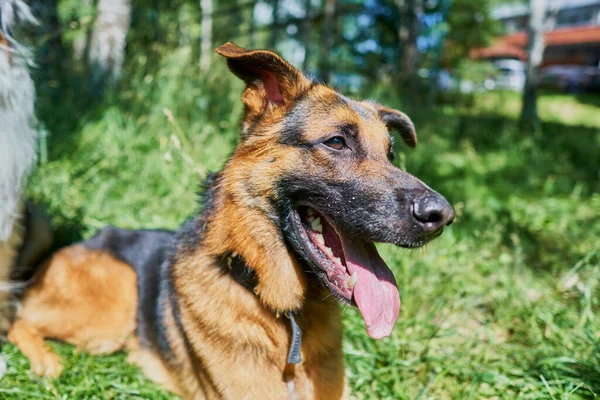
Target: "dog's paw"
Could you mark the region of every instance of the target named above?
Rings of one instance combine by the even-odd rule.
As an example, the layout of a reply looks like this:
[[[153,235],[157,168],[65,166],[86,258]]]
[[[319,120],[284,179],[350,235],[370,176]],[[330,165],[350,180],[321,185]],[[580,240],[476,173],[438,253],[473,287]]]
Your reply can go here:
[[[31,364],[31,368],[32,372],[39,376],[51,378],[59,377],[63,369],[60,361],[60,357],[54,353],[48,352],[42,356],[39,360],[34,361],[32,360]]]

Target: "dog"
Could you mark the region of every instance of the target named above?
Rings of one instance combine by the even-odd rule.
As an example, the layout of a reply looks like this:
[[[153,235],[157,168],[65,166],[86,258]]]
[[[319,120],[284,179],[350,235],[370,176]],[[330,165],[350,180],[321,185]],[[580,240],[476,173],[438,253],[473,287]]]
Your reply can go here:
[[[51,243],[50,227],[47,219],[40,210],[25,201],[23,194],[23,188],[27,177],[36,159],[36,145],[37,135],[34,110],[35,88],[27,67],[29,52],[12,38],[13,27],[18,23],[35,24],[35,20],[26,4],[19,0],[0,0],[0,122],[0,191],[0,331],[6,332],[14,314],[14,302],[13,291],[23,285],[16,280],[22,280],[30,269],[49,248]]]
[[[209,177],[205,185],[202,211],[183,224],[176,233],[127,231],[110,228],[90,240],[59,251],[42,266],[23,303],[22,310],[8,337],[30,360],[35,373],[56,377],[61,370],[59,359],[43,342],[48,337],[70,342],[96,354],[125,348],[147,376],[185,399],[339,399],[350,396],[344,376],[340,303],[358,306],[369,335],[376,340],[390,335],[399,313],[400,300],[395,278],[373,245],[380,241],[412,249],[435,239],[454,218],[454,210],[446,199],[412,175],[394,166],[391,130],[397,130],[408,147],[415,147],[417,140],[413,124],[404,113],[367,101],[354,101],[308,78],[271,50],[247,50],[229,42],[215,50],[226,59],[229,69],[247,85],[241,99],[245,105],[239,144],[221,171]]]

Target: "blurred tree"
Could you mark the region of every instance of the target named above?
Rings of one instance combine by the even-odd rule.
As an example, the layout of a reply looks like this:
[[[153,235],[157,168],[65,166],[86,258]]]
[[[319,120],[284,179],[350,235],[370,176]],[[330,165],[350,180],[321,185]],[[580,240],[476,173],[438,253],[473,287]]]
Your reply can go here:
[[[541,63],[545,46],[543,28],[544,16],[546,9],[546,0],[530,0],[529,4],[530,12],[528,26],[528,58],[526,72],[526,79],[523,94],[523,101],[520,122],[521,129],[531,128],[538,130],[539,120],[537,109],[537,98],[538,70]]]
[[[419,16],[422,12],[422,5],[421,0],[397,0],[400,16],[400,22],[398,29],[399,57],[398,56],[400,76],[403,92],[409,100],[415,90],[415,85],[418,63],[417,39],[419,35],[420,27]]]
[[[244,23],[242,9],[243,11],[242,4],[236,4],[236,6],[231,9],[230,20],[230,35],[232,39],[236,39],[240,37],[241,32],[241,28]],[[247,6],[247,3],[243,5],[243,6]]]
[[[213,41],[212,37],[213,27],[213,0],[200,0],[200,4],[202,13],[202,29],[201,38],[200,61],[200,70],[205,73],[210,67],[211,56],[213,51]]]
[[[351,7],[344,3],[344,14],[341,27],[341,44],[350,57],[338,57],[343,60],[351,63],[353,71],[375,83],[386,77],[397,75],[400,64],[399,43],[398,32],[400,17],[399,9],[394,1],[378,0],[365,5],[357,4]],[[336,69],[340,67],[338,62]]]
[[[89,60],[92,67],[92,75],[93,85],[97,94],[102,91],[102,86],[105,81],[111,85],[117,82],[120,78],[123,66],[127,33],[130,25],[131,13],[131,0],[98,0],[96,17],[90,43]]]
[[[304,7],[304,18],[302,22],[302,40],[304,47],[304,56],[302,68],[305,71],[307,71],[309,66],[308,66],[310,50],[310,35],[312,14],[311,11],[311,0],[304,0],[303,9]]]
[[[255,39],[256,31],[255,33],[256,27],[255,17],[254,15],[256,7],[256,1],[252,1],[250,7],[250,11],[248,19],[248,25],[249,23],[248,32],[248,47],[251,49],[255,48],[256,44],[256,37]]]
[[[80,61],[89,59],[89,51],[92,29],[92,25],[86,21],[91,20],[92,16],[94,13],[94,9],[95,5],[93,0],[81,0],[79,7],[81,13],[86,14],[86,20],[80,20],[83,30],[73,42],[73,56],[75,60]]]
[[[468,58],[472,49],[486,47],[490,45],[493,38],[500,33],[500,23],[491,17],[491,11],[494,6],[499,3],[499,0],[451,0],[446,20],[448,27],[448,32],[446,38],[448,45],[445,50],[445,55],[444,60],[447,67],[455,67],[462,60]]]
[[[532,130],[539,133],[540,127],[540,123],[537,108],[537,89],[539,82],[539,69],[542,62],[545,47],[544,32],[553,29],[555,24],[558,12],[560,8],[560,2],[551,2],[554,6],[549,10],[547,0],[529,0],[529,7],[528,38],[528,56],[526,72],[526,78],[523,93],[522,107],[519,125],[522,130]]]
[[[131,27],[127,35],[127,57],[138,65],[134,69],[142,78],[147,74],[151,74],[156,65],[176,48],[185,48],[193,61],[205,73],[214,63],[213,47],[233,39],[243,46],[271,48],[287,51],[286,56],[324,81],[346,90],[373,90],[380,86],[389,95],[403,97],[407,106],[425,99],[432,86],[417,75],[419,68],[434,70],[458,65],[458,61],[467,57],[471,48],[487,44],[493,35],[496,24],[489,17],[491,7],[497,0],[483,0],[476,2],[467,0],[337,0],[198,0],[136,0],[131,17]],[[75,21],[84,29],[83,17],[90,18],[97,14],[93,30],[94,48],[99,49],[97,41],[106,3],[131,6],[132,0],[57,0],[62,4],[77,10]],[[77,47],[80,55],[84,43],[80,41]],[[114,58],[109,55],[107,62],[112,65]],[[66,18],[61,24],[72,26]],[[113,16],[119,8],[112,8]],[[99,4],[95,13],[94,2]]]
[[[61,31],[61,26],[57,11],[58,4],[57,0],[34,1],[31,5],[32,12],[38,19],[39,23],[35,29],[36,41],[40,44],[37,50],[36,62],[40,67],[34,75],[38,82],[38,89],[45,90],[49,89],[51,100],[55,104],[60,99],[61,91],[65,89],[59,86],[65,82],[65,64],[68,59],[67,52],[63,44],[61,35],[55,33]]]
[[[328,84],[331,80],[331,68],[330,61],[331,53],[334,43],[334,37],[335,33],[334,29],[337,1],[335,0],[324,0],[324,14],[323,33],[323,37],[320,65],[320,76],[324,83]]]
[[[269,48],[275,50],[279,39],[280,19],[279,20],[280,0],[272,0],[272,23],[270,35]]]

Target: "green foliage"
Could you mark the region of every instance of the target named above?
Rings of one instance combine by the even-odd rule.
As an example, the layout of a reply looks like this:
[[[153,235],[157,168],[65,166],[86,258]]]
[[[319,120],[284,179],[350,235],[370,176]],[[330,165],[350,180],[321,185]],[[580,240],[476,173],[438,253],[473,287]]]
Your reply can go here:
[[[454,70],[454,76],[457,81],[465,80],[469,80],[478,85],[482,85],[485,79],[486,79],[497,74],[497,69],[488,61],[483,61],[461,58]]]
[[[470,49],[485,47],[489,45],[494,36],[500,34],[500,25],[498,21],[491,18],[491,9],[498,2],[494,0],[482,0],[478,1],[466,0],[451,0],[447,18],[448,30],[447,40],[449,44],[444,55],[445,63],[450,66],[454,65],[459,61],[469,57]]]
[[[8,364],[8,373],[0,382],[0,399],[79,399],[112,400],[146,399],[161,400],[176,399],[176,397],[146,380],[142,377],[137,368],[127,363],[125,354],[118,354],[101,357],[95,357],[85,353],[80,353],[73,347],[52,343],[51,347],[61,356],[65,369],[59,379],[55,380],[34,378],[29,372],[29,362],[23,358],[17,349],[12,346],[4,346],[2,353]]]

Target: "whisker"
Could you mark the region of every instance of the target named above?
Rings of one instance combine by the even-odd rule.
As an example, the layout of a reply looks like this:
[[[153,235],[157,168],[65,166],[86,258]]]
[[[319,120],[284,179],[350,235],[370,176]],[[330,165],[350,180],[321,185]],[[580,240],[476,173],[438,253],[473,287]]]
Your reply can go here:
[[[327,299],[332,296],[333,296],[333,293],[330,292],[329,294],[325,296],[322,300],[323,301]]]

